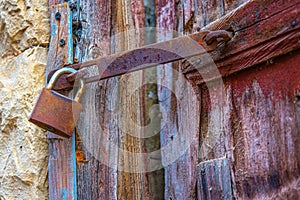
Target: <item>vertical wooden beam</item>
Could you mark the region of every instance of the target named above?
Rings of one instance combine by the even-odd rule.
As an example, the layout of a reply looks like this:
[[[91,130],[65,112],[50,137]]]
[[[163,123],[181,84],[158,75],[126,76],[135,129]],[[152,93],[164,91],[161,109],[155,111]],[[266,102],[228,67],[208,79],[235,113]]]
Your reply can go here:
[[[78,199],[90,200],[101,199],[117,199],[117,169],[114,163],[118,156],[117,148],[118,144],[118,128],[116,124],[115,109],[114,105],[118,105],[118,93],[114,91],[118,88],[118,78],[111,78],[111,79],[85,85],[85,92],[81,100],[84,109],[81,114],[80,123],[78,127],[77,144],[76,150],[77,156],[77,183]],[[80,62],[97,58],[111,53],[111,43],[112,17],[113,1],[100,0],[96,1],[88,0],[81,0],[74,4],[74,8],[77,13],[78,20],[74,26],[74,32],[76,33],[77,41],[75,45],[75,56]],[[98,70],[90,70],[88,75],[94,75],[98,74]],[[114,164],[109,165],[110,161]]]
[[[59,137],[49,132],[48,134],[49,142],[49,172],[48,176],[49,180],[49,199],[53,200],[60,199],[64,199],[77,200],[76,181],[75,144],[75,134],[69,139]],[[49,49],[47,64],[47,75],[52,70],[67,64],[71,64],[73,61],[73,53],[72,30],[72,16],[67,3],[49,0],[50,12],[51,38]],[[61,46],[60,47],[59,42],[61,39],[65,39],[65,45]],[[56,19],[55,16],[58,11],[61,15],[60,19]]]
[[[142,134],[137,130],[129,131],[134,127],[132,121],[139,123],[142,119],[142,114],[140,102],[140,90],[136,90],[136,85],[142,82],[142,75],[140,71],[138,73],[126,75],[99,82],[86,85],[85,93],[82,101],[84,108],[80,122],[77,143],[77,155],[83,155],[77,157],[78,199],[138,199],[142,198],[149,199],[146,174],[132,171],[136,166],[146,164],[137,158],[127,155],[129,154],[143,152],[143,141],[131,135]],[[144,43],[144,17],[143,2],[134,0],[130,1],[125,0],[111,1],[92,1],[86,0],[80,2],[80,16],[79,23],[81,23],[81,35],[76,46],[76,50],[75,54],[79,61],[89,60],[112,53],[125,50],[145,44]],[[120,154],[118,149],[129,150],[127,154]],[[90,75],[98,72],[91,70]],[[117,164],[109,165],[110,161]]]
[[[158,95],[161,111],[165,113],[160,133],[161,138],[162,160],[165,172],[165,190],[164,199],[196,199],[196,181],[198,158],[199,132],[199,118],[200,104],[194,91],[188,81],[179,75],[172,69],[171,64],[167,64],[157,68],[158,84]],[[157,0],[155,9],[157,18],[156,24],[158,29],[157,37],[158,41],[167,40],[177,36],[182,33],[173,33],[174,30],[183,31],[184,28],[187,29],[185,25],[190,22],[189,18],[192,18],[193,1],[163,1]],[[180,64],[176,63],[172,65],[176,70]],[[182,24],[184,20],[186,24]]]
[[[141,71],[130,74],[127,74],[120,77],[120,102],[122,106],[120,108],[120,113],[118,117],[118,125],[120,126],[119,139],[119,155],[118,188],[118,199],[151,199],[149,192],[149,186],[147,172],[149,164],[146,158],[142,155],[145,151],[145,140],[141,137],[145,134],[143,128],[138,127],[145,125],[145,106],[143,103],[143,91],[142,86],[144,79],[144,73]],[[115,18],[117,26],[114,29],[115,33],[118,33],[122,36],[116,40],[116,51],[122,51],[145,45],[145,12],[143,2],[138,0],[116,0],[116,12]]]
[[[159,131],[161,123],[161,119],[159,111],[159,105],[157,93],[157,70],[155,67],[144,70],[143,78],[145,83],[143,87],[142,101],[143,109],[144,107],[143,118],[144,121],[143,124],[148,127],[144,129],[144,134],[152,137],[150,137],[145,139],[146,151],[155,155],[150,156],[148,165],[154,169],[147,173],[149,182],[149,191],[151,199],[164,199],[164,176],[165,176],[163,167],[162,166],[161,154],[160,135]],[[145,45],[151,44],[156,42],[156,25],[155,4],[154,0],[144,0],[145,14],[145,24],[146,30],[145,41]],[[156,112],[154,116],[150,117],[150,116],[153,111]]]

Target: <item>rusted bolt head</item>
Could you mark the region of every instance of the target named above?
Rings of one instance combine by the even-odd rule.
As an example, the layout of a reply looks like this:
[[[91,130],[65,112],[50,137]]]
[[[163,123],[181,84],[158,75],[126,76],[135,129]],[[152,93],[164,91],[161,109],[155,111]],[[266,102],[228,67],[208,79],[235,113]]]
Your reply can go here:
[[[64,39],[60,39],[59,42],[59,44],[61,47],[65,45],[65,40]]]
[[[55,19],[59,20],[61,17],[60,11],[59,13],[58,11],[55,15]]]

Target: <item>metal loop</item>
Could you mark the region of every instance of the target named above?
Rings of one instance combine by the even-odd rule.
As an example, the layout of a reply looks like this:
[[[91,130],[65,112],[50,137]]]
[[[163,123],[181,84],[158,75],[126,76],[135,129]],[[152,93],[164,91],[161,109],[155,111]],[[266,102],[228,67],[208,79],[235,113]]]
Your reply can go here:
[[[217,31],[212,31],[208,33],[204,39],[207,44],[209,45],[216,41],[219,42],[218,39],[222,39],[222,41],[226,42],[232,39],[232,34],[230,32],[223,30],[215,30]]]
[[[74,99],[74,101],[79,102],[84,90],[84,83],[83,79],[79,79],[80,83],[80,86],[77,91],[76,95]]]
[[[66,74],[76,73],[78,71],[72,68],[62,68],[58,70],[52,75],[52,76],[46,88],[50,90],[53,88],[58,79],[61,75]],[[80,80],[80,87],[79,87],[74,99],[74,101],[80,102],[79,101],[83,92],[84,86],[84,82],[81,78]]]

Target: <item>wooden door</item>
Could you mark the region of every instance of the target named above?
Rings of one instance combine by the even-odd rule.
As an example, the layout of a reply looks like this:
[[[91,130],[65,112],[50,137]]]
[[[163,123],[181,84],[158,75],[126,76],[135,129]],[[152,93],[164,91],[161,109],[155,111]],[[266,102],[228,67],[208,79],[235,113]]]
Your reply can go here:
[[[214,62],[209,65],[200,58],[200,62],[184,61],[162,65],[155,68],[114,77],[107,80],[87,84],[82,101],[84,107],[76,135],[70,140],[50,139],[49,199],[231,199],[299,199],[300,148],[299,137],[299,92],[300,88],[299,69],[299,20],[300,4],[295,0],[226,1],[184,0],[179,1],[153,0],[75,1],[68,1],[73,16],[72,27],[74,60],[81,62],[101,57],[198,31],[223,29],[232,32],[233,38],[228,43],[219,45],[217,49],[207,56]],[[219,73],[206,79],[204,75],[212,64]],[[97,68],[89,68],[89,75],[97,75],[99,72]],[[64,2],[50,0],[50,5],[62,4]]]

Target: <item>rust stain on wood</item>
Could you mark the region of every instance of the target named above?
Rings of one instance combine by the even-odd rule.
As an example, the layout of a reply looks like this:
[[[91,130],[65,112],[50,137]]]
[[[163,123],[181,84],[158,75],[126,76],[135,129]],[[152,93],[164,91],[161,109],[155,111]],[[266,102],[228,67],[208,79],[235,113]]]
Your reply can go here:
[[[82,150],[78,149],[76,151],[76,162],[78,163],[82,163],[90,161],[88,159],[87,161]]]

